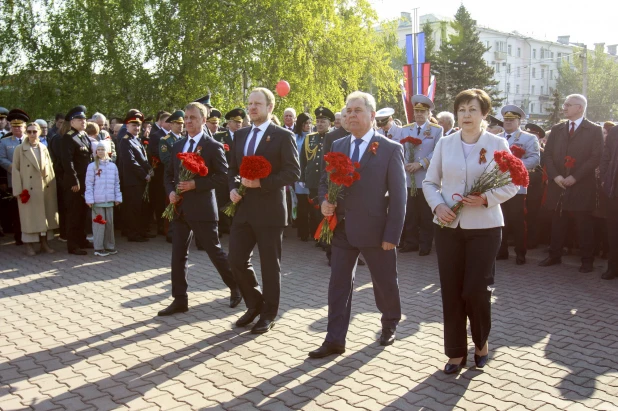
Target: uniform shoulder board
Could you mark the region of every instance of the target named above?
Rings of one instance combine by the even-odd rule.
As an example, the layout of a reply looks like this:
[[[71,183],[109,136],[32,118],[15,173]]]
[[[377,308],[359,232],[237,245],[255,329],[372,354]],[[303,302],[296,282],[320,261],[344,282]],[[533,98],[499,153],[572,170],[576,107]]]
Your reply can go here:
[[[411,126],[417,123],[414,122],[412,123],[410,123],[403,126],[403,128]]]
[[[123,139],[129,139],[129,135],[128,134],[124,136]]]
[[[171,137],[171,133],[169,134],[167,134],[164,138],[163,136],[163,140],[166,140],[170,138]]]
[[[441,127],[439,124],[437,124],[430,122],[430,126],[438,128]]]
[[[307,136],[317,135],[318,133],[319,132],[315,132],[307,134]]]
[[[68,131],[67,134],[70,135],[74,134],[74,129],[73,131],[72,129]]]

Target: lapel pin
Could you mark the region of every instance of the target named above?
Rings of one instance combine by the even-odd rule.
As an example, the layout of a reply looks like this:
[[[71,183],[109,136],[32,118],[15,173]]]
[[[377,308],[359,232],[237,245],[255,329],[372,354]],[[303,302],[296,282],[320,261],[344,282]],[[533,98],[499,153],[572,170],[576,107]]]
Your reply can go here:
[[[271,139],[270,136],[267,136],[266,138],[266,142],[270,142]]]

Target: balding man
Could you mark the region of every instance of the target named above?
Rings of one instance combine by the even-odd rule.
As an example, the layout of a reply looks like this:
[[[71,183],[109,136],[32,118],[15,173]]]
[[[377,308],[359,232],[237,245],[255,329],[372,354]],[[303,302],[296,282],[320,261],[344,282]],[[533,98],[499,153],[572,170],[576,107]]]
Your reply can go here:
[[[444,131],[443,135],[446,136],[453,134],[457,131],[454,127],[455,121],[453,113],[448,112],[444,111],[439,113],[436,117],[439,125],[442,127]]]
[[[296,112],[294,108],[289,107],[284,110],[283,117],[283,127],[288,130],[294,133],[294,126],[297,116],[296,117]]]

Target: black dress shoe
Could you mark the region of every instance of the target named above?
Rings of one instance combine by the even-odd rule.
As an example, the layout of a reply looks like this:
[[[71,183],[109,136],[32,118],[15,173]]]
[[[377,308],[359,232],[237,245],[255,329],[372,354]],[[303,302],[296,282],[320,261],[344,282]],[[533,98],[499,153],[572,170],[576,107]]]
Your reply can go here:
[[[603,274],[602,274],[601,278],[605,280],[611,280],[617,277],[616,271],[614,270],[609,269]]]
[[[323,358],[335,354],[341,354],[345,353],[345,348],[343,347],[332,344],[325,342],[321,347],[313,351],[309,352],[309,357],[314,358]]]
[[[230,308],[234,308],[239,305],[242,300],[242,297],[239,291],[237,290],[235,290],[231,292],[229,304]]]
[[[168,307],[158,312],[158,316],[168,316],[177,313],[183,313],[188,311],[188,302],[183,302],[176,300],[174,300]]]
[[[421,249],[419,252],[419,256],[428,256],[430,254],[431,250],[432,249]]]
[[[548,257],[538,263],[538,266],[545,267],[554,265],[561,264],[561,258]]]
[[[466,363],[466,357],[463,357],[462,361],[458,364],[452,364],[448,363],[445,365],[444,372],[446,374],[453,374],[458,373],[465,367]]]
[[[253,322],[255,318],[259,315],[261,311],[261,307],[257,308],[252,308],[248,309],[244,315],[239,318],[236,322],[236,326],[241,327],[243,327]]]
[[[394,329],[384,328],[383,327],[382,332],[380,338],[380,345],[383,346],[388,346],[393,344],[395,340],[396,336],[395,331]]]
[[[474,357],[476,368],[483,368],[486,364],[488,360],[488,354],[483,356],[480,356],[475,354]]]
[[[128,241],[131,242],[147,242],[150,240],[148,239],[140,236],[137,236],[133,237],[128,237]]]
[[[526,263],[526,259],[525,256],[516,256],[516,261],[515,259],[516,265],[524,265]]]
[[[404,253],[419,251],[419,247],[417,246],[403,246],[399,251],[399,252]]]
[[[361,266],[365,266],[366,264],[360,257],[358,260],[358,265]]]
[[[589,273],[594,271],[593,265],[588,263],[587,263],[580,265],[579,272],[582,273]]]
[[[74,249],[72,250],[68,250],[69,255],[70,254],[79,255],[87,255],[87,252],[84,250],[78,249]]]
[[[506,253],[498,253],[496,257],[496,260],[508,260],[509,256],[508,252]]]
[[[261,319],[252,327],[251,332],[253,334],[263,334],[267,332],[275,325],[275,321],[273,320],[265,319]]]

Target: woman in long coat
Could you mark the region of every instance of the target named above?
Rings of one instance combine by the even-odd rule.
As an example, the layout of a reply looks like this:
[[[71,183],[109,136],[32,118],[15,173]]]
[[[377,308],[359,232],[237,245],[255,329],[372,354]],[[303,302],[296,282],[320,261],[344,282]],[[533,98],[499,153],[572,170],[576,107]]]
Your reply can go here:
[[[53,230],[58,228],[58,212],[55,176],[50,155],[47,148],[39,140],[41,130],[38,124],[30,123],[26,128],[27,138],[14,150],[12,174],[13,194],[17,198],[19,209],[20,221],[22,225],[22,240],[26,245],[26,254],[30,256],[36,255],[32,243],[41,243],[41,252],[54,253],[53,249],[48,246],[48,239],[53,239]]]

